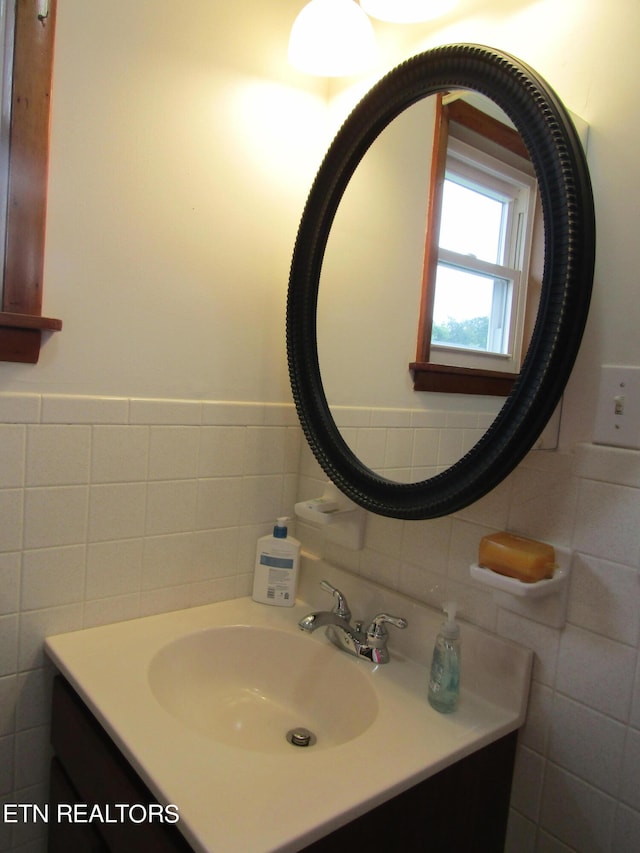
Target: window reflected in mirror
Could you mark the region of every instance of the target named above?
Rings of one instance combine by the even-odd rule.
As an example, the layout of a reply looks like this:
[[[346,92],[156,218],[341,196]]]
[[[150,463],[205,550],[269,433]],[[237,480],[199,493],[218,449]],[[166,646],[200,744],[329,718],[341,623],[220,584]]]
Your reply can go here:
[[[438,96],[433,152],[417,356],[413,368],[415,389],[498,395],[508,394],[519,371],[537,308],[542,270],[543,241],[536,222],[542,218],[537,208],[536,182],[527,150],[506,116],[494,104],[476,94],[457,92]]]

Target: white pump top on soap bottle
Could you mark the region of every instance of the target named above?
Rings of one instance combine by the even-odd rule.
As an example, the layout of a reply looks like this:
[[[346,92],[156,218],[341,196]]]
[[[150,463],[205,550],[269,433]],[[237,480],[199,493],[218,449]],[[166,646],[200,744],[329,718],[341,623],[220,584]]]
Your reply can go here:
[[[283,539],[287,538],[288,529],[286,523],[290,519],[287,517],[279,517],[276,522],[276,524],[273,529],[273,535],[275,538],[279,538]]]
[[[441,633],[448,638],[453,639],[458,639],[460,635],[460,629],[458,624],[455,620],[457,611],[457,602],[448,602],[443,605],[443,610],[447,615],[447,620],[441,625]]]

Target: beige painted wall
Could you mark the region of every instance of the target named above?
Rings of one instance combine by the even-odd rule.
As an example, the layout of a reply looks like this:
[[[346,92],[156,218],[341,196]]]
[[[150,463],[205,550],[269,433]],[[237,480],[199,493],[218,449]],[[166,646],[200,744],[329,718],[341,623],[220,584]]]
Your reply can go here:
[[[548,0],[460,0],[459,7],[440,22],[409,27],[377,26],[382,55],[379,69],[368,79],[346,87],[343,81],[333,85],[331,108],[333,128],[337,129],[357,98],[382,71],[416,52],[446,43],[477,42],[505,50],[527,62],[546,78],[571,111],[586,120],[590,126],[588,156],[594,189],[597,220],[597,267],[591,314],[580,355],[565,396],[561,442],[564,448],[591,438],[597,391],[597,374],[601,364],[639,364],[640,354],[637,343],[636,229],[639,205],[638,194],[628,189],[637,186],[640,169],[630,141],[637,138],[640,127],[637,112],[632,108],[633,82],[638,76],[640,60],[633,44],[640,25],[640,7],[628,0],[618,0],[604,5],[594,0],[567,0],[561,4]]]
[[[591,125],[589,152],[598,216],[598,268],[592,313],[583,348],[567,392],[563,423],[563,445],[590,438],[596,391],[593,375],[601,363],[636,363],[634,304],[636,196],[628,191],[639,168],[630,141],[638,134],[636,111],[629,109],[629,81],[636,79],[639,61],[633,42],[640,10],[624,0],[604,5],[593,0],[465,1],[438,26],[377,25],[382,54],[376,72],[335,96],[326,112],[325,85],[287,67],[286,39],[300,2],[260,3],[246,0],[230,5],[191,0],[187,3],[114,0],[107,13],[95,4],[66,0],[60,4],[57,39],[44,312],[64,319],[64,331],[48,340],[38,366],[0,365],[2,390],[268,401],[289,400],[284,349],[283,320],[290,253],[306,193],[325,148],[353,102],[376,77],[410,54],[437,44],[466,40],[494,45],[521,57],[542,73],[574,112]]]
[[[300,4],[295,0],[274,3],[240,0],[231,4],[200,0],[178,3],[167,0],[115,0],[106,6],[83,0],[63,0],[59,5],[56,39],[44,312],[63,319],[64,331],[48,340],[37,367],[0,364],[0,386],[3,390],[267,401],[288,400],[283,323],[289,263],[295,232],[306,193],[326,144],[324,83],[293,71],[286,62],[288,32]]]

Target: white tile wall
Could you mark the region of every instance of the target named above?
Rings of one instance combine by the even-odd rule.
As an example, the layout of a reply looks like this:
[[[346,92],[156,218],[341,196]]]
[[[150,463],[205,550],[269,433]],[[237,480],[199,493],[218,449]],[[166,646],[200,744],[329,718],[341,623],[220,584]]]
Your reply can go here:
[[[485,430],[486,415],[481,413],[428,411],[407,409],[375,409],[353,408],[344,406],[331,409],[337,425],[346,441],[369,467],[398,481],[413,481],[431,476],[457,460],[473,446]]]
[[[568,773],[551,762],[547,762],[544,778],[543,800],[540,815],[540,824],[547,829],[549,834],[560,840],[571,850],[575,850],[581,853],[599,853],[604,850],[610,850],[610,841],[614,828],[616,801],[596,788],[584,782],[578,777]]]
[[[640,843],[640,452],[581,444],[574,453],[532,452],[504,483],[486,497],[452,517],[422,522],[381,521],[369,519],[364,551],[355,554],[324,542],[321,534],[301,524],[297,531],[304,541],[327,558],[437,607],[454,595],[461,605],[461,617],[533,648],[535,656],[529,713],[521,735],[512,794],[512,806],[506,853],[638,853]],[[497,607],[490,594],[470,580],[467,567],[476,555],[479,540],[485,533],[503,528],[573,550],[571,583],[566,627],[558,630]],[[300,500],[319,495],[324,477],[307,449],[302,448]],[[441,441],[437,463],[442,463],[444,446]],[[447,444],[464,441],[455,435]]]
[[[0,394],[0,801],[33,803],[46,796],[50,671],[41,650],[45,635],[248,593],[256,540],[278,514],[290,514],[295,500],[319,495],[325,478],[302,441],[292,407],[207,401],[138,400]],[[635,853],[640,847],[640,508],[640,453],[585,445],[573,453],[533,453],[492,493],[455,516],[418,523],[369,517],[364,551],[353,553],[324,541],[321,534],[300,524],[297,531],[309,548],[344,566],[437,607],[452,594],[460,600],[462,617],[530,646],[535,654],[530,710],[520,738],[506,853]],[[553,629],[497,607],[489,591],[474,584],[466,572],[482,534],[506,528],[574,550],[567,626]],[[402,473],[437,470],[451,450],[439,413],[415,413],[401,422],[411,439],[411,458],[390,432],[389,413],[349,413],[344,429],[382,464]],[[32,826],[0,827],[0,851],[42,851],[42,832]],[[452,444],[463,448],[474,435],[463,418]],[[427,450],[416,430],[429,430],[434,441]]]
[[[25,439],[26,430],[23,425],[0,424],[0,469],[3,473],[3,488],[20,487],[24,479]]]
[[[625,722],[629,719],[630,706],[637,652],[635,648],[612,641],[595,633],[568,625],[563,634],[560,644],[556,677],[556,686],[563,694],[590,705],[595,709]]]
[[[603,791],[613,796],[617,795],[624,752],[626,729],[624,725],[600,713],[559,693],[554,702],[548,751],[549,760]],[[596,751],[592,748],[594,743],[601,744],[604,748]]]
[[[39,802],[46,797],[51,670],[42,652],[43,638],[49,634],[244,595],[250,590],[256,539],[269,530],[276,516],[292,514],[298,472],[301,436],[292,406],[186,401],[0,394],[0,802]],[[0,824],[0,851],[44,851],[43,826]]]

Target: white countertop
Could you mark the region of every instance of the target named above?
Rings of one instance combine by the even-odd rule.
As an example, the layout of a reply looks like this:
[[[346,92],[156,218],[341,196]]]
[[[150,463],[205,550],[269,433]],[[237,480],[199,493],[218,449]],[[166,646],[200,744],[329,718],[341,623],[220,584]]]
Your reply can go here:
[[[437,630],[443,618],[437,611],[314,559],[304,558],[298,601],[294,608],[268,607],[245,598],[49,637],[46,642],[47,652],[162,804],[177,804],[180,814],[179,828],[197,853],[261,853],[298,850],[440,770],[521,726],[526,712],[532,657],[529,650],[461,622],[462,660],[462,689],[458,711],[441,716],[427,702],[428,666]],[[158,703],[148,681],[149,664],[158,650],[176,638],[213,627],[229,625],[257,625],[299,633],[297,621],[312,609],[331,609],[332,599],[317,586],[324,577],[346,594],[355,618],[369,619],[381,610],[408,618],[410,626],[402,632],[389,627],[392,662],[381,667],[334,650],[370,679],[380,705],[373,724],[361,735],[337,747],[320,750],[291,748],[290,752],[269,755],[225,745],[189,729]],[[322,630],[303,637],[311,643],[329,644]]]

